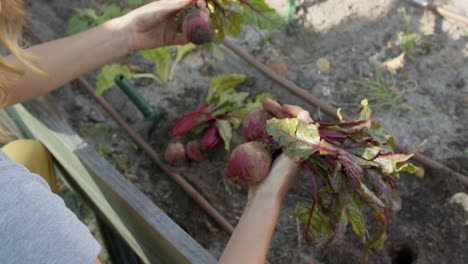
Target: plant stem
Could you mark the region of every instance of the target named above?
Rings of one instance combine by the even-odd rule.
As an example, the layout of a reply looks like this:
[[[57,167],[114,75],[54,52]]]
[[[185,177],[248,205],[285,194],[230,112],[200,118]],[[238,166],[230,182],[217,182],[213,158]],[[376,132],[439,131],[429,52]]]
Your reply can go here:
[[[132,78],[149,78],[155,80],[155,81],[159,83],[157,84],[162,84],[162,81],[155,75],[151,73],[141,73],[137,74],[133,74]]]

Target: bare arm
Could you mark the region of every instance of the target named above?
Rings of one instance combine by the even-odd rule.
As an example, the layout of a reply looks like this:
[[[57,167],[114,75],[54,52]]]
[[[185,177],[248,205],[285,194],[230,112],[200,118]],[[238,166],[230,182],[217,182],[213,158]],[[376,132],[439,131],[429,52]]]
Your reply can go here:
[[[282,200],[293,183],[300,166],[283,154],[282,153],[274,162],[267,178],[260,183],[249,187],[249,193],[248,202],[240,219],[224,251],[219,263],[223,264],[238,263],[264,263],[266,258],[267,253],[279,215]],[[264,108],[278,117],[295,116],[306,123],[312,121],[308,113],[301,108],[296,106],[285,105],[282,107],[278,104],[272,101],[264,103]],[[274,105],[273,109],[269,108],[267,105]]]
[[[268,177],[265,181],[269,181],[268,183],[258,187],[254,192],[250,190],[248,203],[224,251],[219,263],[225,264],[232,263],[264,263],[266,258],[267,253],[279,215],[281,202],[290,184],[297,173],[297,165],[292,160],[282,154],[275,162]]]
[[[96,27],[76,35],[52,41],[29,48],[29,52],[37,57],[41,67],[49,76],[40,76],[25,69],[25,76],[11,81],[9,86],[10,94],[6,99],[5,106],[25,101],[49,92],[87,72],[91,71],[102,65],[110,62],[132,51],[153,48],[167,45],[184,44],[188,42],[182,34],[178,34],[181,23],[175,20],[175,14],[193,0],[162,0],[152,2],[131,12],[124,16],[109,21]],[[25,68],[14,56],[8,56],[6,60],[20,68]],[[197,5],[206,9],[204,0],[197,0]]]
[[[119,34],[120,26],[117,20],[111,20],[99,26],[79,34],[49,42],[29,48],[28,52],[37,57],[41,67],[49,76],[41,76],[27,70],[22,78],[15,79],[9,87],[10,93],[6,101],[6,105],[11,105],[16,103],[25,101],[46,93],[85,73],[90,71],[121,56],[125,55],[128,51],[128,36],[125,34]],[[7,56],[7,61],[19,67],[24,67],[12,56]]]

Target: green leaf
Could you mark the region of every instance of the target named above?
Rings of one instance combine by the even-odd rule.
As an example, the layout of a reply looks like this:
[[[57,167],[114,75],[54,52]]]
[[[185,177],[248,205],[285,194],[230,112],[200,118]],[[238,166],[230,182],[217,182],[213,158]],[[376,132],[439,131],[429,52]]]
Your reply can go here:
[[[337,116],[341,124],[341,122],[344,122],[343,118],[341,114],[341,108],[338,108],[337,111]]]
[[[204,123],[202,124],[201,124],[197,126],[192,129],[191,128],[191,132],[195,133],[196,134],[201,134],[205,129],[209,127],[209,124],[208,123]]]
[[[278,23],[278,21],[282,21],[282,18],[276,13],[275,9],[271,8],[266,4],[264,0],[249,0],[250,6],[245,4],[241,7],[243,7],[244,15],[245,15],[244,22],[245,24],[256,25],[261,29],[271,30],[278,27],[283,23]],[[252,9],[255,8],[256,10]]]
[[[128,0],[128,6],[133,9],[134,8],[141,6],[145,3],[144,2],[143,0]]]
[[[362,220],[360,209],[360,208],[357,203],[352,200],[350,204],[348,205],[347,210],[347,218],[349,222],[350,222],[355,233],[360,236],[364,236],[366,233],[366,229]]]
[[[413,154],[408,155],[402,154],[394,154],[390,155],[382,155],[374,159],[373,161],[378,164],[384,174],[390,174],[398,170],[397,164],[400,163],[404,162],[410,159],[413,155]]]
[[[195,49],[197,46],[191,43],[189,43],[189,44],[177,46],[177,53],[176,57],[173,62],[171,68],[169,76],[169,80],[172,80],[175,70],[175,69],[177,65],[185,55]]]
[[[220,135],[224,142],[226,152],[230,150],[230,144],[232,137],[232,130],[231,123],[227,120],[217,120],[216,123],[218,131]]]
[[[226,90],[219,95],[217,100],[216,105],[221,105],[225,104],[225,106],[219,109],[211,114],[212,116],[216,116],[229,113],[230,114],[235,115],[234,110],[235,109],[242,107],[244,104],[245,99],[249,96],[249,93],[245,92],[236,92],[231,88],[228,90]]]
[[[243,117],[255,110],[263,108],[262,107],[262,100],[267,97],[273,100],[274,100],[273,96],[269,93],[263,93],[258,95],[257,95],[255,100],[254,101],[250,101],[243,106],[243,107],[236,110],[231,114],[235,115],[238,115]]]
[[[243,121],[243,119],[241,118],[232,117],[234,118],[230,118],[229,121],[232,125],[234,128],[235,129],[239,128]]]
[[[394,144],[392,144],[393,139],[387,134],[379,123],[375,121],[372,121],[372,123],[371,128],[367,130],[367,133],[380,144],[384,144],[394,147]]]
[[[117,74],[123,74],[127,79],[131,79],[133,77],[132,73],[128,67],[123,65],[117,64],[111,64],[103,67],[98,75],[97,79],[96,88],[96,94],[97,96],[101,96],[104,91],[110,88],[115,85],[114,79]]]
[[[230,9],[226,9],[222,12],[211,8],[215,11],[211,12],[210,18],[213,26],[217,32],[218,38],[216,42],[217,44],[223,41],[226,35],[229,35],[235,37],[239,35],[242,32],[244,20],[244,16],[240,12]]]
[[[318,150],[313,145],[320,145],[320,137],[317,126],[313,124],[307,124],[294,118],[288,119],[279,119],[273,118],[267,121],[266,128],[267,133],[281,146],[283,147],[283,153],[295,161],[301,161],[307,159],[310,155]]]
[[[160,47],[162,48],[157,48],[153,49],[140,51],[140,54],[142,54],[144,58],[145,58],[155,63],[156,67],[156,71],[160,78],[163,83],[164,83],[168,81],[169,73],[169,64],[171,60],[171,54],[170,47]]]
[[[212,103],[212,100],[216,97],[223,93],[223,91],[227,88],[231,88],[245,81],[246,77],[246,75],[240,74],[222,74],[217,76],[212,79],[209,87],[208,94],[206,100],[207,103]]]
[[[98,19],[98,15],[97,15],[95,10],[93,9],[81,8],[76,8],[75,11],[75,15],[69,20],[67,29],[65,35],[69,36],[86,30],[95,25],[96,25],[96,20]]]
[[[397,171],[401,172],[405,172],[413,174],[420,170],[420,168],[410,163],[399,163],[401,164],[397,164]]]
[[[377,156],[380,152],[382,149],[383,148],[372,146],[374,147],[369,147],[365,148],[365,149],[362,155],[359,155],[363,158],[367,160],[371,160]]]
[[[372,111],[369,107],[368,105],[368,101],[367,99],[363,99],[361,102],[362,108],[359,119],[361,120],[365,120],[369,119],[372,113]]]
[[[331,232],[331,228],[332,224],[328,214],[322,212],[320,206],[315,206],[310,223],[308,231],[306,235],[306,239],[312,243],[316,243],[319,240],[324,237],[329,237]],[[295,208],[294,213],[299,220],[306,225],[307,225],[309,219],[310,207],[309,205],[301,203],[297,203]]]
[[[224,61],[224,54],[223,52],[216,43],[209,43],[205,45],[205,46],[208,52],[216,59],[220,61]]]
[[[101,14],[97,20],[101,22],[101,23],[105,22],[110,19],[118,17],[122,15],[122,9],[117,4],[113,3],[114,4],[107,5],[102,7],[100,11]]]
[[[81,18],[85,18],[85,17],[89,18],[93,20],[97,20],[98,16],[96,13],[97,12],[93,9],[83,8],[77,8],[76,10],[78,14]]]
[[[376,194],[375,193],[368,189],[366,185],[359,181],[359,186],[357,189],[358,192],[362,199],[366,201],[371,202],[380,207],[385,208],[385,204],[378,198]]]
[[[366,244],[366,248],[369,253],[371,252],[371,249],[376,248],[382,248],[386,239],[386,232],[385,228],[383,224],[379,222],[376,226],[372,236],[370,238],[367,242]]]

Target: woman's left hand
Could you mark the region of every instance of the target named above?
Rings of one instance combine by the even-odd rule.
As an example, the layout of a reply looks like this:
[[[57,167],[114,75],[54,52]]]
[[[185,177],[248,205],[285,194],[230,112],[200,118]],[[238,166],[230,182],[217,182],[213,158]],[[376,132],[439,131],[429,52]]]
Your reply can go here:
[[[123,16],[118,18],[123,26],[124,34],[129,34],[129,50],[132,51],[150,49],[170,45],[181,45],[189,42],[181,31],[182,25],[182,20],[177,19],[176,14],[182,9],[192,3],[196,4],[197,8],[209,16],[209,11],[204,0],[161,0],[152,2],[134,10]]]

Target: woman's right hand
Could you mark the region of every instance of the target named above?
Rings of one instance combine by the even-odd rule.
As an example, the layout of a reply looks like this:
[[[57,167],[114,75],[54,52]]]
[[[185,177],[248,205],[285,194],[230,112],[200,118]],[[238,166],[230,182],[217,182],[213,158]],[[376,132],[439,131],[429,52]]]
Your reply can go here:
[[[188,43],[187,39],[181,31],[182,26],[182,22],[176,17],[179,11],[193,3],[209,21],[210,14],[206,4],[205,0],[160,0],[152,2],[140,7],[117,19],[123,30],[121,34],[127,34],[129,37],[129,51],[142,50],[171,45],[179,45]]]
[[[249,186],[248,200],[249,200],[258,195],[262,195],[274,198],[281,202],[288,191],[293,184],[299,169],[299,165],[284,154],[281,154],[273,163],[268,176],[261,182],[257,184]],[[277,118],[297,118],[302,121],[307,123],[312,122],[309,112],[298,106],[292,105],[282,105],[266,97],[262,102],[264,110],[268,111]]]

